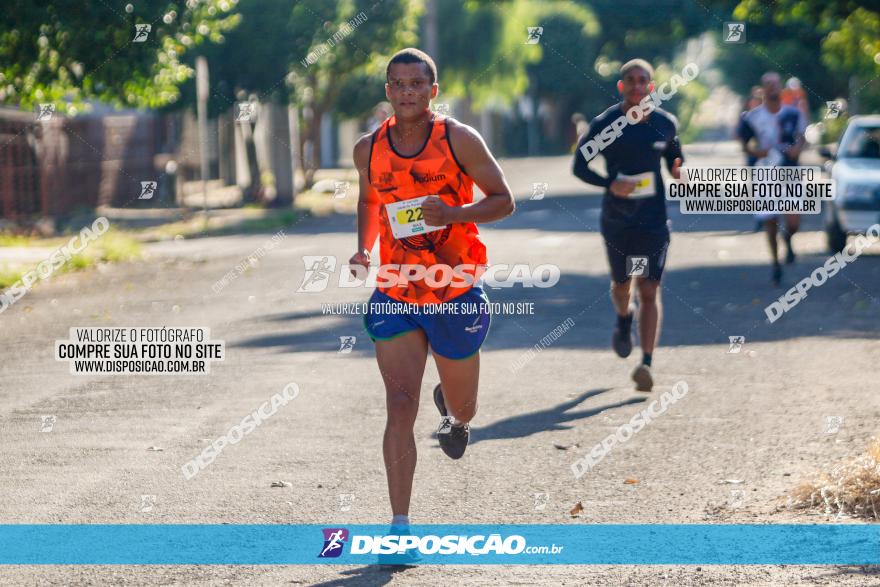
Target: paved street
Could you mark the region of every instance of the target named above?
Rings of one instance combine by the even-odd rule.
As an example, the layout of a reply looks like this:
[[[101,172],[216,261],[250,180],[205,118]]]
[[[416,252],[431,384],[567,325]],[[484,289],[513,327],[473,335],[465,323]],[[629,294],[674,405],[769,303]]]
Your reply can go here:
[[[479,410],[466,456],[455,463],[444,456],[433,437],[439,418],[429,397],[438,377],[430,360],[415,434],[419,453],[411,516],[413,523],[835,523],[823,516],[781,509],[786,493],[812,473],[863,451],[880,417],[876,375],[880,354],[880,245],[867,252],[773,324],[765,322],[764,307],[827,259],[820,217],[806,217],[795,243],[800,258],[786,270],[783,289],[771,287],[767,247],[750,216],[682,216],[670,205],[673,238],[663,285],[664,318],[660,346],[654,354],[655,392],[651,397],[633,391],[629,375],[641,352],[619,360],[609,347],[613,319],[605,255],[598,229],[600,192],[571,177],[569,157],[503,161],[519,202],[515,216],[481,229],[493,263],[556,264],[562,274],[553,288],[515,287],[488,291],[492,302],[532,302],[534,315],[495,315],[483,353]],[[303,255],[332,255],[345,263],[356,247],[353,216],[303,219],[252,269],[215,294],[211,286],[270,238],[273,233],[172,241],[147,245],[144,261],[55,276],[37,286],[0,317],[5,352],[0,359],[0,523],[385,523],[390,517],[381,451],[385,411],[383,385],[360,316],[323,315],[322,304],[366,302],[370,290],[329,287],[321,293],[297,293],[304,274]],[[0,582],[8,584],[463,584],[676,585],[877,584],[877,572],[848,567],[420,567],[393,574],[370,567],[229,567],[0,567]],[[54,342],[75,326],[157,326],[210,327],[212,337],[226,342],[227,357],[204,376],[76,376],[54,358]],[[300,395],[191,480],[183,479],[179,467],[291,381],[300,386]],[[577,481],[569,465],[678,381],[686,381],[690,393]],[[740,164],[740,156],[729,143],[685,150],[693,165]],[[517,370],[513,365],[557,325],[570,318],[575,326]],[[341,335],[358,337],[352,353],[338,353]],[[826,417],[844,417],[839,433],[825,433]],[[741,353],[729,354],[728,336],[745,336]],[[549,183],[544,199],[529,200],[535,182]],[[57,417],[51,432],[40,432],[44,414]],[[141,495],[155,495],[153,508],[143,512]],[[341,511],[340,494],[352,494],[350,510]],[[585,510],[576,518],[568,512],[579,501]],[[548,494],[537,506],[535,493]]]

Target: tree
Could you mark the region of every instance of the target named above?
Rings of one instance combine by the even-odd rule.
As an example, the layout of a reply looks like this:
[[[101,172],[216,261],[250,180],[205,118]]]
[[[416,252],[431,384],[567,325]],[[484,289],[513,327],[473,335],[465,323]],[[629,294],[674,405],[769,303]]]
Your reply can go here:
[[[348,78],[364,76],[384,79],[385,68],[391,55],[399,49],[416,44],[417,19],[422,5],[416,0],[386,0],[378,4],[373,0],[351,0],[340,2],[327,2],[323,0],[300,0],[294,4],[290,21],[292,64],[288,79],[293,88],[292,98],[302,110],[303,126],[301,156],[307,188],[312,185],[321,147],[320,125],[324,115],[335,106]]]
[[[295,0],[239,0],[237,10],[240,20],[239,25],[226,34],[223,42],[207,46],[201,51],[208,61],[211,85],[208,109],[210,117],[221,117],[220,126],[242,141],[234,143],[243,146],[243,155],[247,163],[247,173],[236,177],[243,190],[243,201],[247,203],[263,202],[280,178],[274,176],[275,169],[267,170],[257,159],[257,149],[253,123],[238,122],[231,126],[223,117],[231,117],[236,103],[255,101],[261,103],[289,104],[290,94],[287,78],[292,58],[290,47],[294,37],[289,24]],[[183,86],[184,103],[192,108],[195,98],[195,84],[191,81]],[[286,192],[278,195],[273,201],[273,205],[286,205],[290,203]],[[228,141],[233,141],[232,135],[224,133]],[[283,137],[280,144],[286,144],[288,137]],[[231,151],[227,142],[226,156]]]
[[[39,102],[55,102],[59,110],[74,114],[85,99],[95,99],[122,106],[154,108],[175,102],[180,97],[179,85],[192,75],[192,69],[180,60],[188,51],[206,41],[217,42],[238,23],[238,16],[232,12],[238,0],[140,0],[135,4],[65,0],[50,2],[35,2],[31,0],[7,0],[4,6],[5,17],[0,23],[0,101],[28,108]],[[149,25],[149,30],[142,28],[136,41],[137,25]]]
[[[212,117],[228,111],[233,104],[241,99],[241,94],[257,94],[262,101],[271,100],[284,104],[288,103],[290,96],[289,86],[286,82],[293,56],[290,48],[294,34],[289,24],[295,0],[238,0],[237,11],[240,21],[236,27],[225,35],[223,42],[204,47],[203,52],[209,63],[212,91],[209,104]]]
[[[698,36],[707,30],[721,27],[721,20],[704,5],[706,0],[695,1],[691,0],[578,0],[582,4],[588,5],[597,16],[601,24],[599,39],[601,58],[620,63],[638,57],[646,59],[656,65],[662,62],[671,62],[686,40]],[[728,5],[731,10],[738,0],[716,0],[716,4]]]
[[[488,103],[511,104],[528,92],[534,109],[539,101],[553,105],[553,124],[558,128],[566,128],[572,112],[598,113],[618,98],[615,85],[620,64],[633,57],[645,57],[655,65],[659,74],[668,76],[670,65],[688,39],[700,35],[713,25],[702,5],[685,0],[582,0],[576,2],[509,0],[490,3],[472,2],[438,2],[439,22],[455,22],[455,27],[443,26],[437,60],[441,71],[441,91],[445,94],[467,97],[477,109]],[[689,108],[700,94],[695,80],[678,98],[678,102]],[[544,29],[538,43],[525,44],[526,29],[531,26]],[[554,150],[567,148],[568,134],[560,132],[558,141],[544,146]],[[738,0],[724,0],[732,8]],[[657,19],[657,10],[663,11],[664,19]],[[532,144],[537,133],[532,125]]]
[[[560,130],[570,128],[570,116],[584,102],[594,102],[607,103],[609,96],[615,96],[608,83],[597,74],[594,67],[599,48],[599,23],[594,13],[585,7],[567,2],[549,2],[542,5],[535,17],[544,29],[541,39],[541,59],[525,67],[531,81],[532,106],[535,110],[531,117],[533,129],[537,123],[537,103],[542,101],[553,105],[552,128],[560,129],[550,134],[557,136],[556,144],[543,145],[542,151],[548,149],[564,152],[570,147],[569,134]]]
[[[728,75],[735,81],[734,88],[745,92],[746,81],[738,81],[745,75],[751,76],[753,85],[758,74],[771,68],[785,75],[796,75],[800,78],[812,104],[824,109],[826,101],[845,96],[856,99],[869,108],[880,108],[880,85],[876,81],[880,75],[880,7],[875,0],[844,0],[833,2],[818,0],[778,0],[769,8],[757,0],[741,0],[733,11],[733,19],[747,21],[747,46],[728,46],[724,48],[722,64]],[[750,61],[761,66],[742,67]]]
[[[436,1],[437,8],[437,21],[446,25],[437,28],[439,40],[436,57],[441,74],[441,92],[445,95],[467,99],[475,109],[480,110],[491,103],[512,104],[528,90],[529,82],[526,65],[538,61],[541,55],[541,47],[526,43],[528,32],[527,27],[540,25],[536,17],[535,4],[522,0],[515,0],[487,3],[471,1],[457,2]]]

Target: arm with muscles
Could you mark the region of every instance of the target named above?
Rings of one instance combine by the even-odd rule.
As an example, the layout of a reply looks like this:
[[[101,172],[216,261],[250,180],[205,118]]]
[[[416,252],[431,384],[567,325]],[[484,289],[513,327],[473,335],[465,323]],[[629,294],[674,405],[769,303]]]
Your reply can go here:
[[[750,123],[746,119],[744,114],[740,121],[737,131],[737,135],[742,145],[742,149],[744,153],[756,159],[759,159],[767,156],[769,150],[759,149],[754,149],[749,146],[751,139],[756,137],[754,130]]]
[[[590,125],[589,131],[579,140],[574,157],[572,173],[584,182],[609,189],[614,196],[623,197],[627,197],[635,188],[637,182],[622,180],[614,180],[600,175],[591,169],[587,160],[581,149],[585,144],[596,136],[604,128],[598,128],[594,120]]]
[[[349,265],[358,265],[368,269],[370,265],[370,253],[375,243],[379,229],[379,221],[380,201],[377,194],[370,186],[368,170],[372,135],[364,135],[356,144],[354,148],[353,159],[358,172],[359,180],[359,193],[357,219],[358,229],[358,250],[349,261]],[[351,274],[356,275],[353,268]]]
[[[449,134],[450,148],[454,149],[455,155],[463,170],[487,196],[478,202],[461,206],[449,206],[437,197],[428,198],[422,205],[425,222],[432,226],[443,226],[453,223],[485,223],[499,220],[513,213],[515,206],[514,199],[500,167],[477,132],[468,126],[450,121]]]

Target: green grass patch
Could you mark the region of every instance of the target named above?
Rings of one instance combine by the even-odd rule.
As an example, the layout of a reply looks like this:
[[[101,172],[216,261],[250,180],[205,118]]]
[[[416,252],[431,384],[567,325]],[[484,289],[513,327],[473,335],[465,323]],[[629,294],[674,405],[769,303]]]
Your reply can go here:
[[[5,233],[0,233],[0,247],[14,247],[29,246],[39,239],[22,235],[18,235],[4,232]]]
[[[22,277],[23,271],[18,269],[4,266],[0,266],[0,289],[5,289],[11,286]]]
[[[142,246],[140,242],[125,233],[111,229],[100,239],[95,243],[96,251],[101,261],[108,262],[121,262],[133,260],[140,258],[142,254]]]
[[[81,253],[73,255],[52,274],[55,275],[68,272],[85,270],[100,262],[121,262],[133,260],[140,258],[142,251],[141,243],[123,232],[112,229],[95,241],[91,241]],[[0,288],[8,288],[20,279],[27,272],[35,269],[40,262],[30,264],[0,266]],[[47,260],[58,247],[69,242],[70,236],[59,238],[43,239],[27,237],[27,244],[45,247],[51,243],[53,248],[47,248]]]

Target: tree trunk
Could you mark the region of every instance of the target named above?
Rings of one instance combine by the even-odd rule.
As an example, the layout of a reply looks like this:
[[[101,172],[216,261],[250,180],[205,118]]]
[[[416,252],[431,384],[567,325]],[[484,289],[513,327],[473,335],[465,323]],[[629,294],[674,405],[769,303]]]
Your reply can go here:
[[[240,122],[245,145],[245,149],[250,177],[250,185],[245,189],[242,200],[246,203],[256,203],[261,201],[262,186],[261,182],[260,171],[257,159],[256,146],[254,140],[252,122]]]
[[[313,185],[316,171],[320,168],[321,144],[321,121],[324,113],[321,108],[315,107],[311,123],[308,130],[311,147],[310,167],[305,169],[305,177],[306,189],[310,189]]]
[[[326,89],[321,96],[317,96],[311,91],[307,92],[307,97],[304,101],[303,115],[306,126],[306,138],[303,149],[304,164],[303,169],[305,181],[305,189],[309,189],[313,186],[315,174],[321,163],[321,121],[328,108],[332,111],[332,106],[335,102],[341,89],[337,75],[331,72],[326,84]],[[317,87],[317,78],[313,77],[311,81],[311,88]]]

